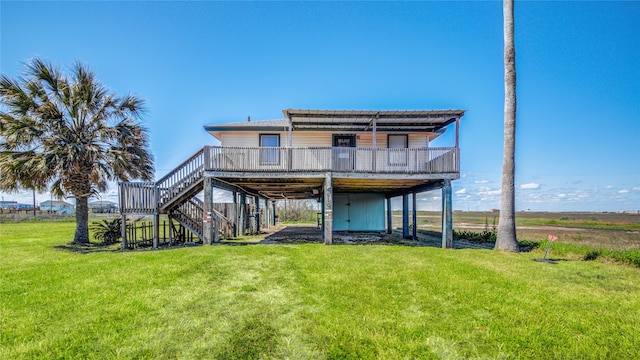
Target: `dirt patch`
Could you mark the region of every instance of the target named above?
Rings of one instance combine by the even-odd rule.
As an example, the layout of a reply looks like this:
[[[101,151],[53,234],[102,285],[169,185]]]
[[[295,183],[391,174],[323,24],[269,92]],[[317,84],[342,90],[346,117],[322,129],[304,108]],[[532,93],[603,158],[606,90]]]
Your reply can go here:
[[[439,232],[423,230],[418,230],[417,235],[417,240],[409,239],[403,239],[401,229],[396,229],[393,233],[389,234],[385,232],[357,232],[337,231],[333,232],[333,245],[388,245],[411,246],[420,246],[441,247],[442,238]],[[278,225],[264,230],[263,239],[258,238],[250,242],[261,244],[286,244],[323,243],[321,228],[316,226],[292,225]],[[455,240],[453,246],[457,249],[470,248],[491,249],[494,244],[478,244],[463,240]]]

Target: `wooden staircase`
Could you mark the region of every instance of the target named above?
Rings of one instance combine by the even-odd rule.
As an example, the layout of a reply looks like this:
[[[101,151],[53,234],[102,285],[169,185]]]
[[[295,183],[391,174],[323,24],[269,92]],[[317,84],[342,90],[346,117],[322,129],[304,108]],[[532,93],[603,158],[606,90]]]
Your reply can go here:
[[[203,241],[204,233],[203,226],[204,204],[197,196],[204,188],[205,153],[206,147],[197,152],[169,173],[156,182],[125,182],[119,183],[120,197],[120,210],[123,215],[132,214],[142,215],[151,214],[155,215],[168,214],[170,218],[177,221],[181,226],[190,231]],[[216,229],[226,229],[233,226],[233,222],[217,211],[212,211],[212,220]],[[174,234],[178,234],[177,229]]]

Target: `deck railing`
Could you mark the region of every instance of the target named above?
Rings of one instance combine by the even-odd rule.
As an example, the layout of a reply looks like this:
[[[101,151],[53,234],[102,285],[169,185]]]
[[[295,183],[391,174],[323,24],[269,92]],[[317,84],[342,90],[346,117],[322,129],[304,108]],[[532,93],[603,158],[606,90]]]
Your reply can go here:
[[[206,165],[207,170],[218,171],[281,172],[299,172],[332,171],[363,173],[432,174],[453,173],[459,173],[459,165],[458,148],[376,148],[322,147],[290,148],[282,147],[217,147],[211,146],[204,149],[209,161]]]
[[[206,146],[157,182],[132,182],[119,184],[121,212],[131,214],[155,214],[195,189],[202,178],[204,170],[227,172],[324,172],[328,171],[352,173],[395,174],[442,174],[459,173],[459,148],[375,148],[323,147],[289,148],[285,147],[226,147]]]
[[[157,212],[158,206],[158,189],[155,182],[119,182],[120,208],[121,212],[131,214],[153,214]]]

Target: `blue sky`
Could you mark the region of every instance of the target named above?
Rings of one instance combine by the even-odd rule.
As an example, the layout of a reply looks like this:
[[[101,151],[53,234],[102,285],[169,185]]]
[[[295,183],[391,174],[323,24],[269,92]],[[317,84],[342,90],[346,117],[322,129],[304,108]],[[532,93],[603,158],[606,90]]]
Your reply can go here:
[[[204,130],[203,125],[238,121],[282,118],[284,108],[330,109],[467,109],[461,124],[460,135],[462,179],[454,181],[454,208],[466,210],[498,209],[502,158],[503,95],[502,2],[233,2],[38,2],[1,0],[0,5],[0,73],[19,76],[24,62],[37,55],[66,68],[78,59],[91,67],[105,84],[118,94],[134,93],[146,99],[149,110],[145,117],[156,162],[156,176],[162,176],[204,145],[215,142]],[[518,88],[516,174],[517,210],[566,211],[607,211],[640,209],[640,21],[640,2],[516,2],[515,18]],[[439,209],[439,192],[421,194],[421,208]],[[30,202],[30,194],[1,194],[6,199]],[[452,146],[451,131],[440,139],[441,146]],[[114,187],[103,198],[112,199],[118,190]],[[49,199],[49,194],[38,194],[38,201]]]

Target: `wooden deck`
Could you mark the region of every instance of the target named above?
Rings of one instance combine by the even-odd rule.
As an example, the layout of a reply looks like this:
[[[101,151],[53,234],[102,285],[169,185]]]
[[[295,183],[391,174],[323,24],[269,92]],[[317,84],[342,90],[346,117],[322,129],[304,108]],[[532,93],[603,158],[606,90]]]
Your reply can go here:
[[[357,192],[384,193],[389,197],[404,195],[413,192],[442,188],[445,182],[459,177],[459,151],[458,147],[444,148],[366,148],[344,147],[231,147],[205,146],[157,182],[134,182],[120,183],[120,208],[124,222],[126,215],[143,214],[153,214],[156,218],[161,214],[166,214],[200,238],[211,233],[217,234],[212,228],[219,229],[229,220],[210,210],[195,197],[204,189],[206,198],[211,198],[212,186],[273,201],[284,198],[295,199],[320,199],[323,193]]]

